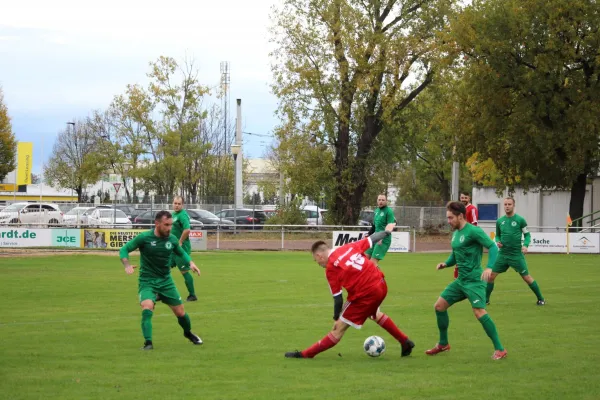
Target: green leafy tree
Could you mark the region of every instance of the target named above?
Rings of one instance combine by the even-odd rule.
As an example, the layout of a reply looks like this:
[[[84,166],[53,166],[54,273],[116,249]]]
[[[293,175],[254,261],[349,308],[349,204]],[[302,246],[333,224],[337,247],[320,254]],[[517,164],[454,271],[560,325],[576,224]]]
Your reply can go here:
[[[295,136],[305,139],[314,137],[314,146],[326,146],[332,157],[332,183],[330,215],[339,222],[350,224],[357,220],[368,179],[367,170],[375,140],[391,116],[403,111],[431,82],[437,61],[443,56],[438,50],[437,34],[446,28],[447,15],[451,13],[452,0],[387,0],[284,0],[282,6],[275,8],[272,15],[274,23],[272,29],[276,50],[272,53],[274,80],[272,88],[280,103],[278,113],[282,121],[281,138]]]
[[[597,52],[600,47],[600,16],[596,0],[488,0],[473,2],[453,23],[453,36],[457,46],[464,55],[461,80],[447,116],[460,128],[461,149],[468,156],[477,153],[471,164],[475,171],[486,163],[493,165],[497,172],[479,177],[501,189],[507,186],[512,190],[517,185],[527,188],[571,188],[570,216],[574,219],[582,216],[587,177],[598,170],[600,158],[600,125],[597,112],[600,107],[600,59]]]
[[[8,114],[8,110],[5,104],[2,90],[0,87],[0,180],[4,179],[5,176],[16,169],[17,142],[13,132],[10,118]]]

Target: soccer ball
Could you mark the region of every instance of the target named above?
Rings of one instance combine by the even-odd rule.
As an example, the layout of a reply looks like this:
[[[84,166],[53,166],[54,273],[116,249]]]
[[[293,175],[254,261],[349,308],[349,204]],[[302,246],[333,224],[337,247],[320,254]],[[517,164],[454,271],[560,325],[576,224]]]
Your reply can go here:
[[[386,349],[386,346],[384,341],[381,337],[377,336],[369,336],[365,341],[363,347],[367,355],[371,357],[378,357],[384,353]]]

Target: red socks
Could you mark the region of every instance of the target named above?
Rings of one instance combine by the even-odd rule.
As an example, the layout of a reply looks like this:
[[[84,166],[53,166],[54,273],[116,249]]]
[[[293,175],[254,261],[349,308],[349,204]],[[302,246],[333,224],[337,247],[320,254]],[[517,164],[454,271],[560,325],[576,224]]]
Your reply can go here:
[[[305,350],[304,349],[301,353],[304,358],[312,358],[318,354],[331,348],[335,346],[340,340],[336,338],[330,333],[329,334]]]
[[[404,344],[408,338],[395,324],[391,318],[384,314],[380,320],[379,320],[378,324],[383,328],[391,335],[402,344]]]

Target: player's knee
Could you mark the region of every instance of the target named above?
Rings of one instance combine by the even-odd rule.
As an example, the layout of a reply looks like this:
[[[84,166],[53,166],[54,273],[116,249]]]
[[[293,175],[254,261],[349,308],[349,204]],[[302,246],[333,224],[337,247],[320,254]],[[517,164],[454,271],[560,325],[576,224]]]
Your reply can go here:
[[[176,317],[183,317],[185,314],[185,310],[183,305],[178,305],[180,306],[176,306],[172,307],[172,310]]]
[[[473,308],[473,312],[476,318],[479,319],[488,313],[487,312],[485,309],[481,308]]]
[[[155,303],[151,300],[144,300],[141,304],[142,309],[145,310],[153,310],[155,305]]]
[[[434,310],[438,312],[442,312],[447,310],[447,306],[443,303],[439,301],[434,304]]]

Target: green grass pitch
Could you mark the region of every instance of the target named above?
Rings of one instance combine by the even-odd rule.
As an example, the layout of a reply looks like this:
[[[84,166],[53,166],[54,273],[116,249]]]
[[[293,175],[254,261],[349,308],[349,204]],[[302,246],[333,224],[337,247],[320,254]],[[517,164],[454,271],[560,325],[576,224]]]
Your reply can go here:
[[[382,308],[417,344],[412,356],[401,359],[399,345],[377,325],[368,321],[360,332],[351,328],[339,345],[311,360],[283,359],[284,352],[307,347],[325,335],[332,326],[333,305],[324,274],[307,253],[261,252],[194,253],[203,275],[195,280],[200,301],[184,305],[192,320],[193,331],[203,337],[204,346],[193,346],[184,338],[176,319],[165,305],[158,303],[153,320],[155,350],[141,352],[140,310],[137,301],[137,276],[126,276],[117,256],[71,255],[0,259],[0,398],[13,399],[345,399],[600,399],[600,381],[598,377],[600,317],[600,257],[581,255],[529,255],[526,259],[548,302],[544,308],[535,306],[535,296],[513,270],[499,276],[489,310],[509,355],[506,360],[492,361],[493,347],[465,301],[451,308],[449,335],[452,351],[431,358],[423,352],[436,343],[438,336],[433,304],[451,278],[452,270],[436,271],[435,264],[445,260],[447,254],[388,255],[382,264],[390,290]],[[387,352],[375,360],[365,355],[361,347],[365,337],[375,334],[386,339]],[[183,297],[187,292],[178,270],[172,273]]]

